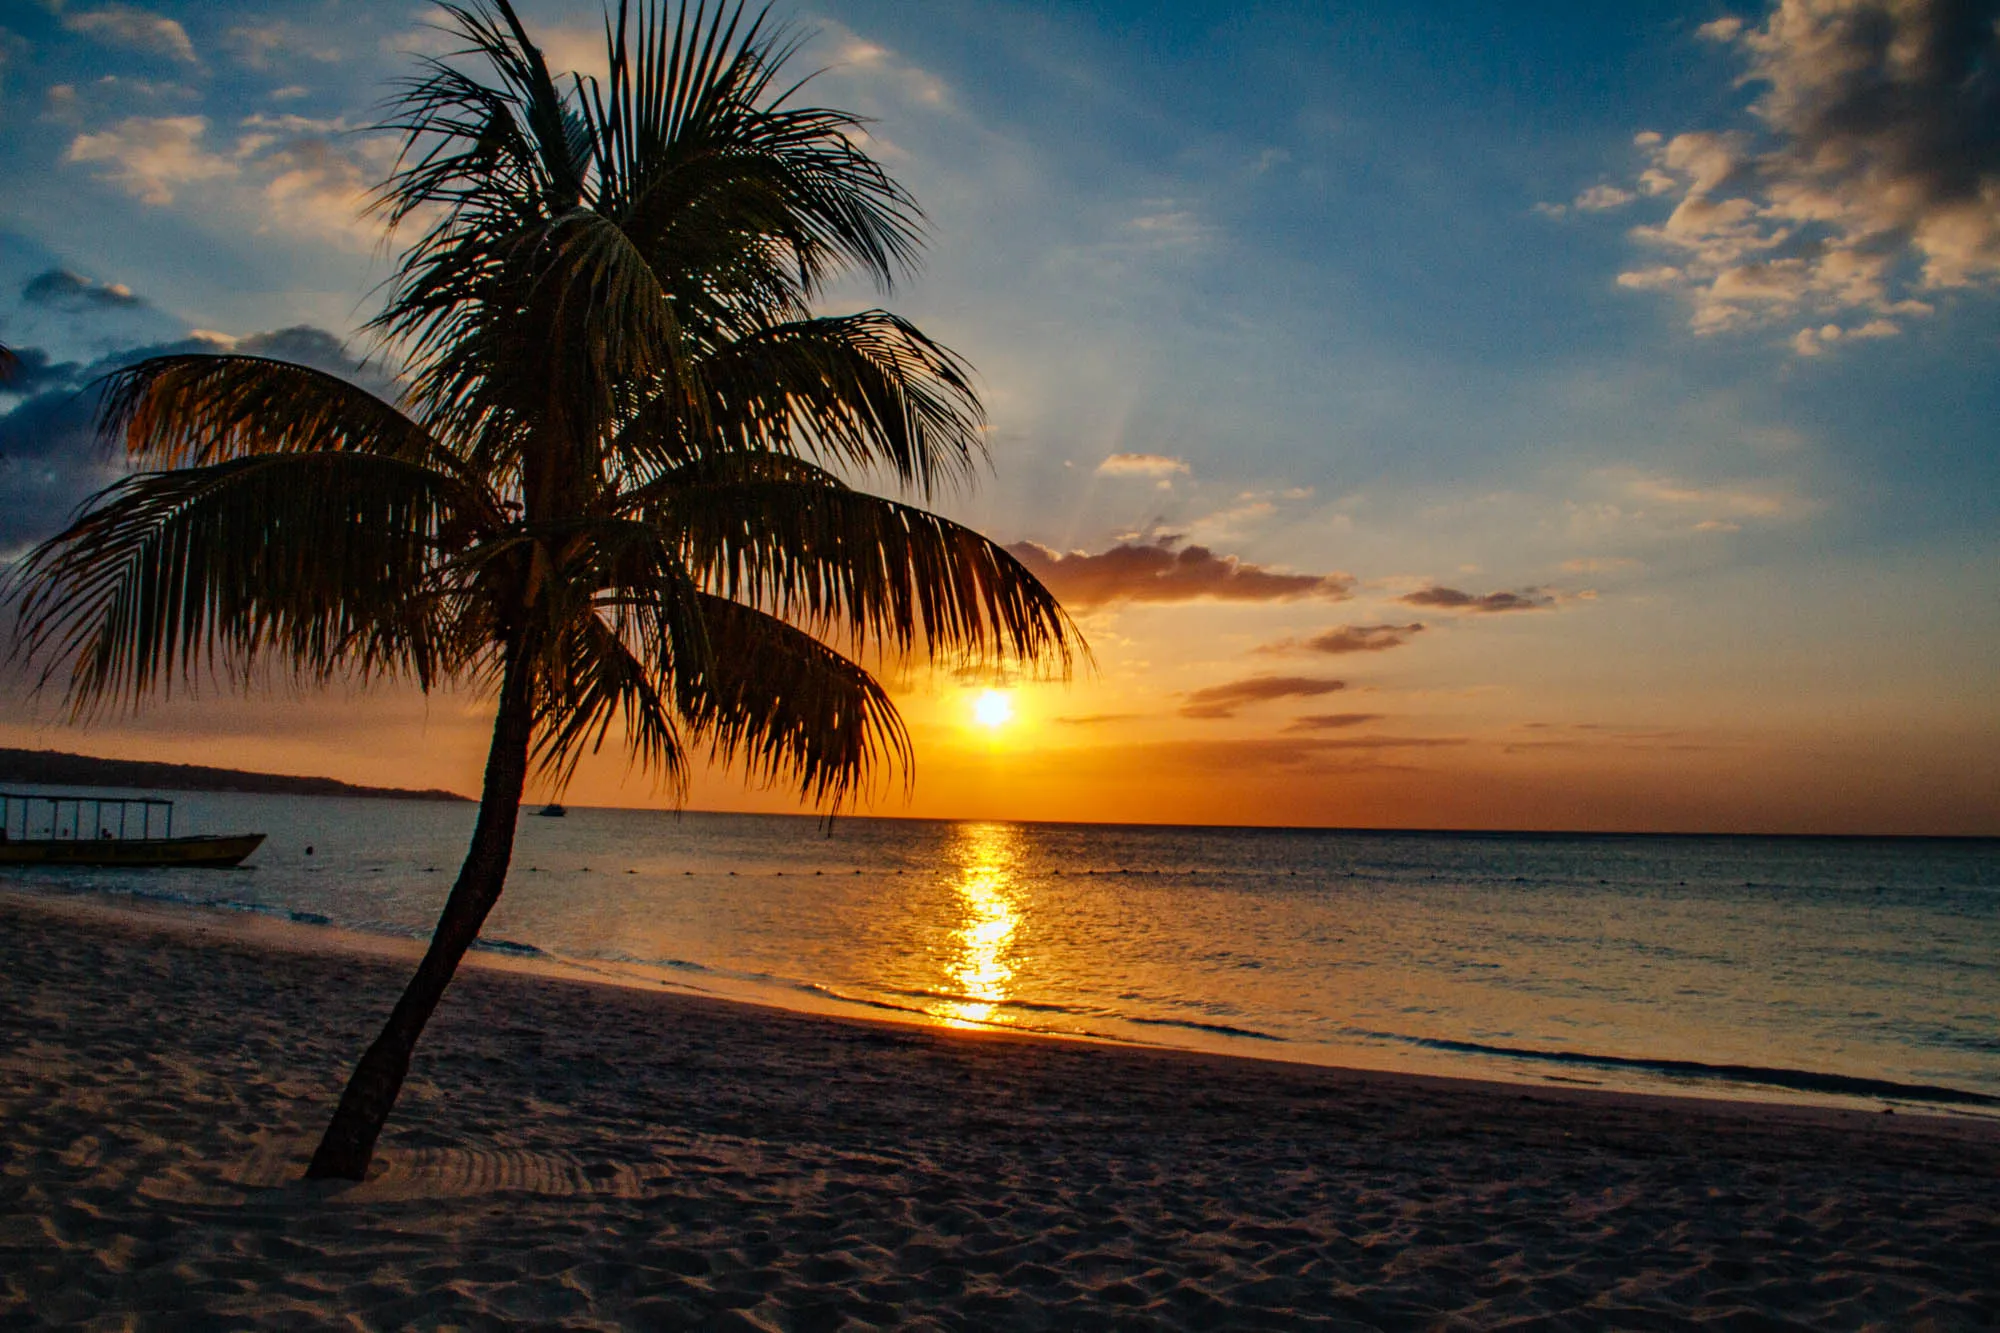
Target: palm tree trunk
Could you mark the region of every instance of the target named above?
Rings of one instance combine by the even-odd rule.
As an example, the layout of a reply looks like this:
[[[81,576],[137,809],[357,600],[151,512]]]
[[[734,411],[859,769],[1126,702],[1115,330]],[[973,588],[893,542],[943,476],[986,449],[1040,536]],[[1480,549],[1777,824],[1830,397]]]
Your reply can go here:
[[[306,1172],[306,1179],[363,1179],[379,1135],[401,1089],[417,1040],[502,890],[510,861],[526,773],[532,726],[529,674],[516,651],[509,649],[477,820],[467,855],[421,963],[382,1030],[358,1063]]]

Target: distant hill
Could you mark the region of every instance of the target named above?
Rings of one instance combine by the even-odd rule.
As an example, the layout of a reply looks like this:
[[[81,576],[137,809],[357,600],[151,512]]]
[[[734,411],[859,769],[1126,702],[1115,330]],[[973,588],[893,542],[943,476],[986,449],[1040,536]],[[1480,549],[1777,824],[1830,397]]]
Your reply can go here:
[[[103,758],[55,751],[0,748],[0,783],[45,786],[78,786],[149,790],[237,792],[243,793],[356,797],[459,802],[468,801],[465,796],[439,789],[414,790],[353,785],[328,778],[271,774],[203,766]]]

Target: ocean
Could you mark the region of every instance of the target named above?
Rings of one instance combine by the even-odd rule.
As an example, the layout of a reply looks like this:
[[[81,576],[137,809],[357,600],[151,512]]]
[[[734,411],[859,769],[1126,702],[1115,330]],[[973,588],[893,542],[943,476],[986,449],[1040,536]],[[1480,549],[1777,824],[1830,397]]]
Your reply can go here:
[[[1644,1091],[2000,1114],[2000,840],[1866,839],[1365,832],[841,819],[829,830],[811,818],[572,808],[565,819],[523,816],[509,888],[486,927],[483,946],[606,978],[807,1009],[1371,1068]],[[6,869],[0,883],[37,892],[135,897],[389,935],[426,936],[456,871],[475,812],[469,804],[182,793],[175,832],[267,832],[268,842],[238,870]]]

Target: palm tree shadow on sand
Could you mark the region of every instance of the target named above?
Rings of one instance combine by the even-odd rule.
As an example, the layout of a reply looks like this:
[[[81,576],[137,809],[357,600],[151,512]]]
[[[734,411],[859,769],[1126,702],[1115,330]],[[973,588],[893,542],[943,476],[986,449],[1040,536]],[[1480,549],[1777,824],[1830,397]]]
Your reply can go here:
[[[167,355],[117,372],[106,385],[100,430],[123,444],[133,468],[21,566],[16,650],[65,683],[75,717],[217,673],[240,680],[273,666],[314,684],[340,678],[475,683],[497,701],[472,843],[418,969],[348,1082],[306,1175],[361,1180],[425,1025],[504,887],[526,775],[537,766],[557,792],[612,731],[678,797],[701,754],[833,811],[911,759],[908,737],[888,695],[858,660],[872,654],[1068,671],[1082,641],[1054,598],[999,544],[919,507],[852,489],[844,476],[882,472],[922,501],[983,463],[980,404],[960,358],[885,310],[824,317],[814,307],[832,280],[859,272],[884,289],[915,257],[921,216],[912,198],[858,147],[852,115],[799,105],[778,78],[798,43],[740,7],[621,6],[607,24],[608,78],[555,78],[506,0],[441,6],[462,50],[427,60],[390,105],[405,151],[375,204],[391,227],[414,232],[371,329],[409,368],[396,405],[306,366],[242,355]]]

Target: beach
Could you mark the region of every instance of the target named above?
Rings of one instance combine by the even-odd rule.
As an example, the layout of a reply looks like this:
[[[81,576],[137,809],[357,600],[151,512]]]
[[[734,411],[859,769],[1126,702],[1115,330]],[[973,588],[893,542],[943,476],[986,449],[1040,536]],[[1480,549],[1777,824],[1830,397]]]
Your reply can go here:
[[[835,1018],[538,974],[515,960],[483,958],[462,973],[430,1028],[367,1182],[309,1186],[296,1179],[343,1079],[404,981],[415,946],[224,914],[0,893],[0,1110],[7,1128],[0,1184],[0,1324],[10,1327],[699,1327],[1986,1328],[2000,1323],[2000,1127],[1987,1120],[1658,1097],[1412,1076]]]

